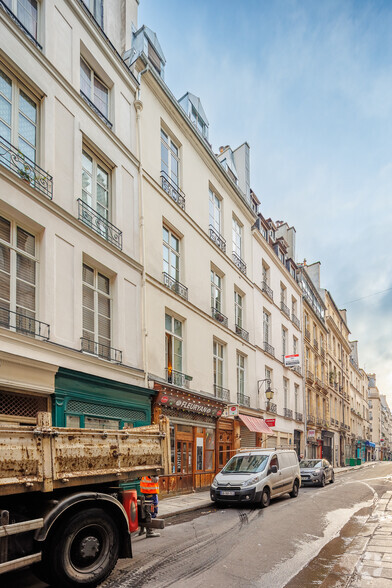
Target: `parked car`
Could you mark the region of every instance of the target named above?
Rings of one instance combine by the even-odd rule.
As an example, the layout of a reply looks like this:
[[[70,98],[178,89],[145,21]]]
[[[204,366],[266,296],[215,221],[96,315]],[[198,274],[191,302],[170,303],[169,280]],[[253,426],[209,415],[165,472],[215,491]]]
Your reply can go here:
[[[334,481],[334,471],[332,465],[325,459],[305,459],[300,462],[299,466],[300,468],[302,485],[316,485],[325,486],[326,482],[333,483]]]
[[[270,503],[270,499],[288,493],[293,498],[297,498],[301,480],[299,465],[296,452],[292,450],[260,449],[251,450],[247,449],[233,456],[213,480],[210,491],[211,500],[217,503],[253,502],[258,504],[262,507],[267,507]]]

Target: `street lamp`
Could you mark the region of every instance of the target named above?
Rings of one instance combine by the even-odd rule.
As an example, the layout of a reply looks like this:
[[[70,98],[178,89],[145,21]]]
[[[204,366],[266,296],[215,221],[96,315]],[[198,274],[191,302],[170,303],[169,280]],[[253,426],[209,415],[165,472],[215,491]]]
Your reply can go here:
[[[273,398],[274,392],[270,387],[271,383],[271,379],[267,378],[266,379],[260,380],[258,382],[258,392],[260,393],[261,389],[264,384],[266,384],[265,394],[267,399],[267,403],[266,410],[269,410],[270,406],[270,402]]]

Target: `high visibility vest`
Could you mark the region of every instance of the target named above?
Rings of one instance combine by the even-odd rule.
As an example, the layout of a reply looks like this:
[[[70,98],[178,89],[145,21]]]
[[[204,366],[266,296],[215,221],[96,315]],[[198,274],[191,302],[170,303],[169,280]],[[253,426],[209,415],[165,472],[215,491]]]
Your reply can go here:
[[[140,491],[144,494],[159,494],[159,481],[155,482],[152,481],[150,477],[142,477],[140,484]]]

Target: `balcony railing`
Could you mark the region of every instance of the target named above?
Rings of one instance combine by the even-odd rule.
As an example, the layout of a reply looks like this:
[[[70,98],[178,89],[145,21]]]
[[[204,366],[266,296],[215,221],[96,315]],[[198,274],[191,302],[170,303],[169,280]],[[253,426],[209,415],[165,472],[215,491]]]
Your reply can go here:
[[[38,48],[42,51],[42,47],[38,41],[23,24],[17,17],[14,13],[6,4],[3,0],[0,0],[0,6],[10,17],[23,32],[36,46]]]
[[[292,418],[293,416],[293,411],[291,409],[285,408],[284,409],[284,416],[288,418]]]
[[[189,376],[184,373],[174,370],[171,368],[165,368],[165,375],[167,382],[179,387],[189,387],[189,383],[193,378]]]
[[[277,405],[274,403],[267,401],[266,402],[266,411],[269,412],[276,414],[277,414]]]
[[[309,330],[305,328],[304,335],[305,333],[305,337],[310,343],[310,336],[311,338],[310,332]]]
[[[249,341],[249,332],[239,326],[239,325],[235,325],[235,331],[237,335],[241,336],[244,340]]]
[[[214,393],[216,398],[229,402],[230,400],[230,390],[224,388],[215,384],[214,387]]]
[[[186,300],[188,300],[188,288],[186,287],[178,281],[173,278],[168,274],[165,272],[163,272],[163,281],[164,285],[177,294]]]
[[[122,232],[109,221],[102,216],[79,198],[78,200],[78,219],[82,221],[87,226],[107,241],[122,251]]]
[[[241,272],[246,275],[246,264],[233,250],[232,254],[232,258],[234,263]]]
[[[268,342],[264,342],[264,351],[270,355],[273,356],[275,356],[275,352],[274,347],[269,344]]]
[[[250,397],[242,394],[237,393],[237,402],[238,404],[243,406],[250,407]]]
[[[309,382],[314,382],[314,375],[310,370],[306,370],[306,376],[307,380],[311,381]]]
[[[215,308],[213,307],[211,307],[211,309],[212,317],[216,320],[223,325],[227,327],[228,325],[228,319],[225,315]]]
[[[85,337],[81,337],[81,351],[94,355],[112,362],[122,364],[122,351],[119,350],[98,342],[89,339]]]
[[[225,253],[226,251],[226,240],[214,229],[212,225],[209,225],[209,235],[211,240]]]
[[[303,421],[303,414],[298,412],[295,412],[295,420],[301,422]]]
[[[109,120],[94,103],[84,92],[80,91],[80,94],[83,99],[88,105],[97,115],[105,124],[108,128],[112,129],[112,124]]]
[[[320,378],[316,377],[315,380],[317,386],[321,389],[322,387],[322,382]]]
[[[299,366],[293,366],[291,369],[300,375],[302,375],[301,372],[301,367]]]
[[[291,319],[294,325],[299,329],[300,329],[300,322],[299,320],[293,312],[292,314]]]
[[[53,199],[53,180],[52,176],[42,169],[33,161],[26,156],[4,138],[0,135],[0,162],[1,164],[49,199]]]
[[[265,281],[262,281],[261,288],[262,286],[262,290],[272,301],[273,299],[273,291]]]
[[[37,320],[22,313],[12,311],[3,307],[0,307],[0,327],[7,329],[11,331],[32,337],[47,341],[50,337],[50,328],[49,324]]]
[[[170,179],[166,172],[162,170],[161,173],[161,182],[163,190],[185,211],[185,196],[181,189],[177,186],[175,182]]]
[[[281,301],[280,305],[281,309],[285,315],[289,318],[290,318],[290,310],[288,306],[282,301]]]

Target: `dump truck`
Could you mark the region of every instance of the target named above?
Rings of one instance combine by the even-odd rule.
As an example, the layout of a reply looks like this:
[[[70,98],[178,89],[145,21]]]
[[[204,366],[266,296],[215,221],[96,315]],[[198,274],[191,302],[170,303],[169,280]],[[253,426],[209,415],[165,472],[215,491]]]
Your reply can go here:
[[[119,558],[132,558],[131,532],[137,530],[138,525],[148,528],[163,528],[164,521],[152,517],[148,505],[137,499],[136,491],[126,489],[130,482],[144,476],[156,476],[165,472],[168,466],[170,438],[168,420],[162,416],[159,424],[118,430],[60,428],[51,426],[51,413],[38,413],[36,426],[0,425],[0,574],[30,565],[37,576],[52,585],[67,588],[80,586],[95,587],[109,576]]]

